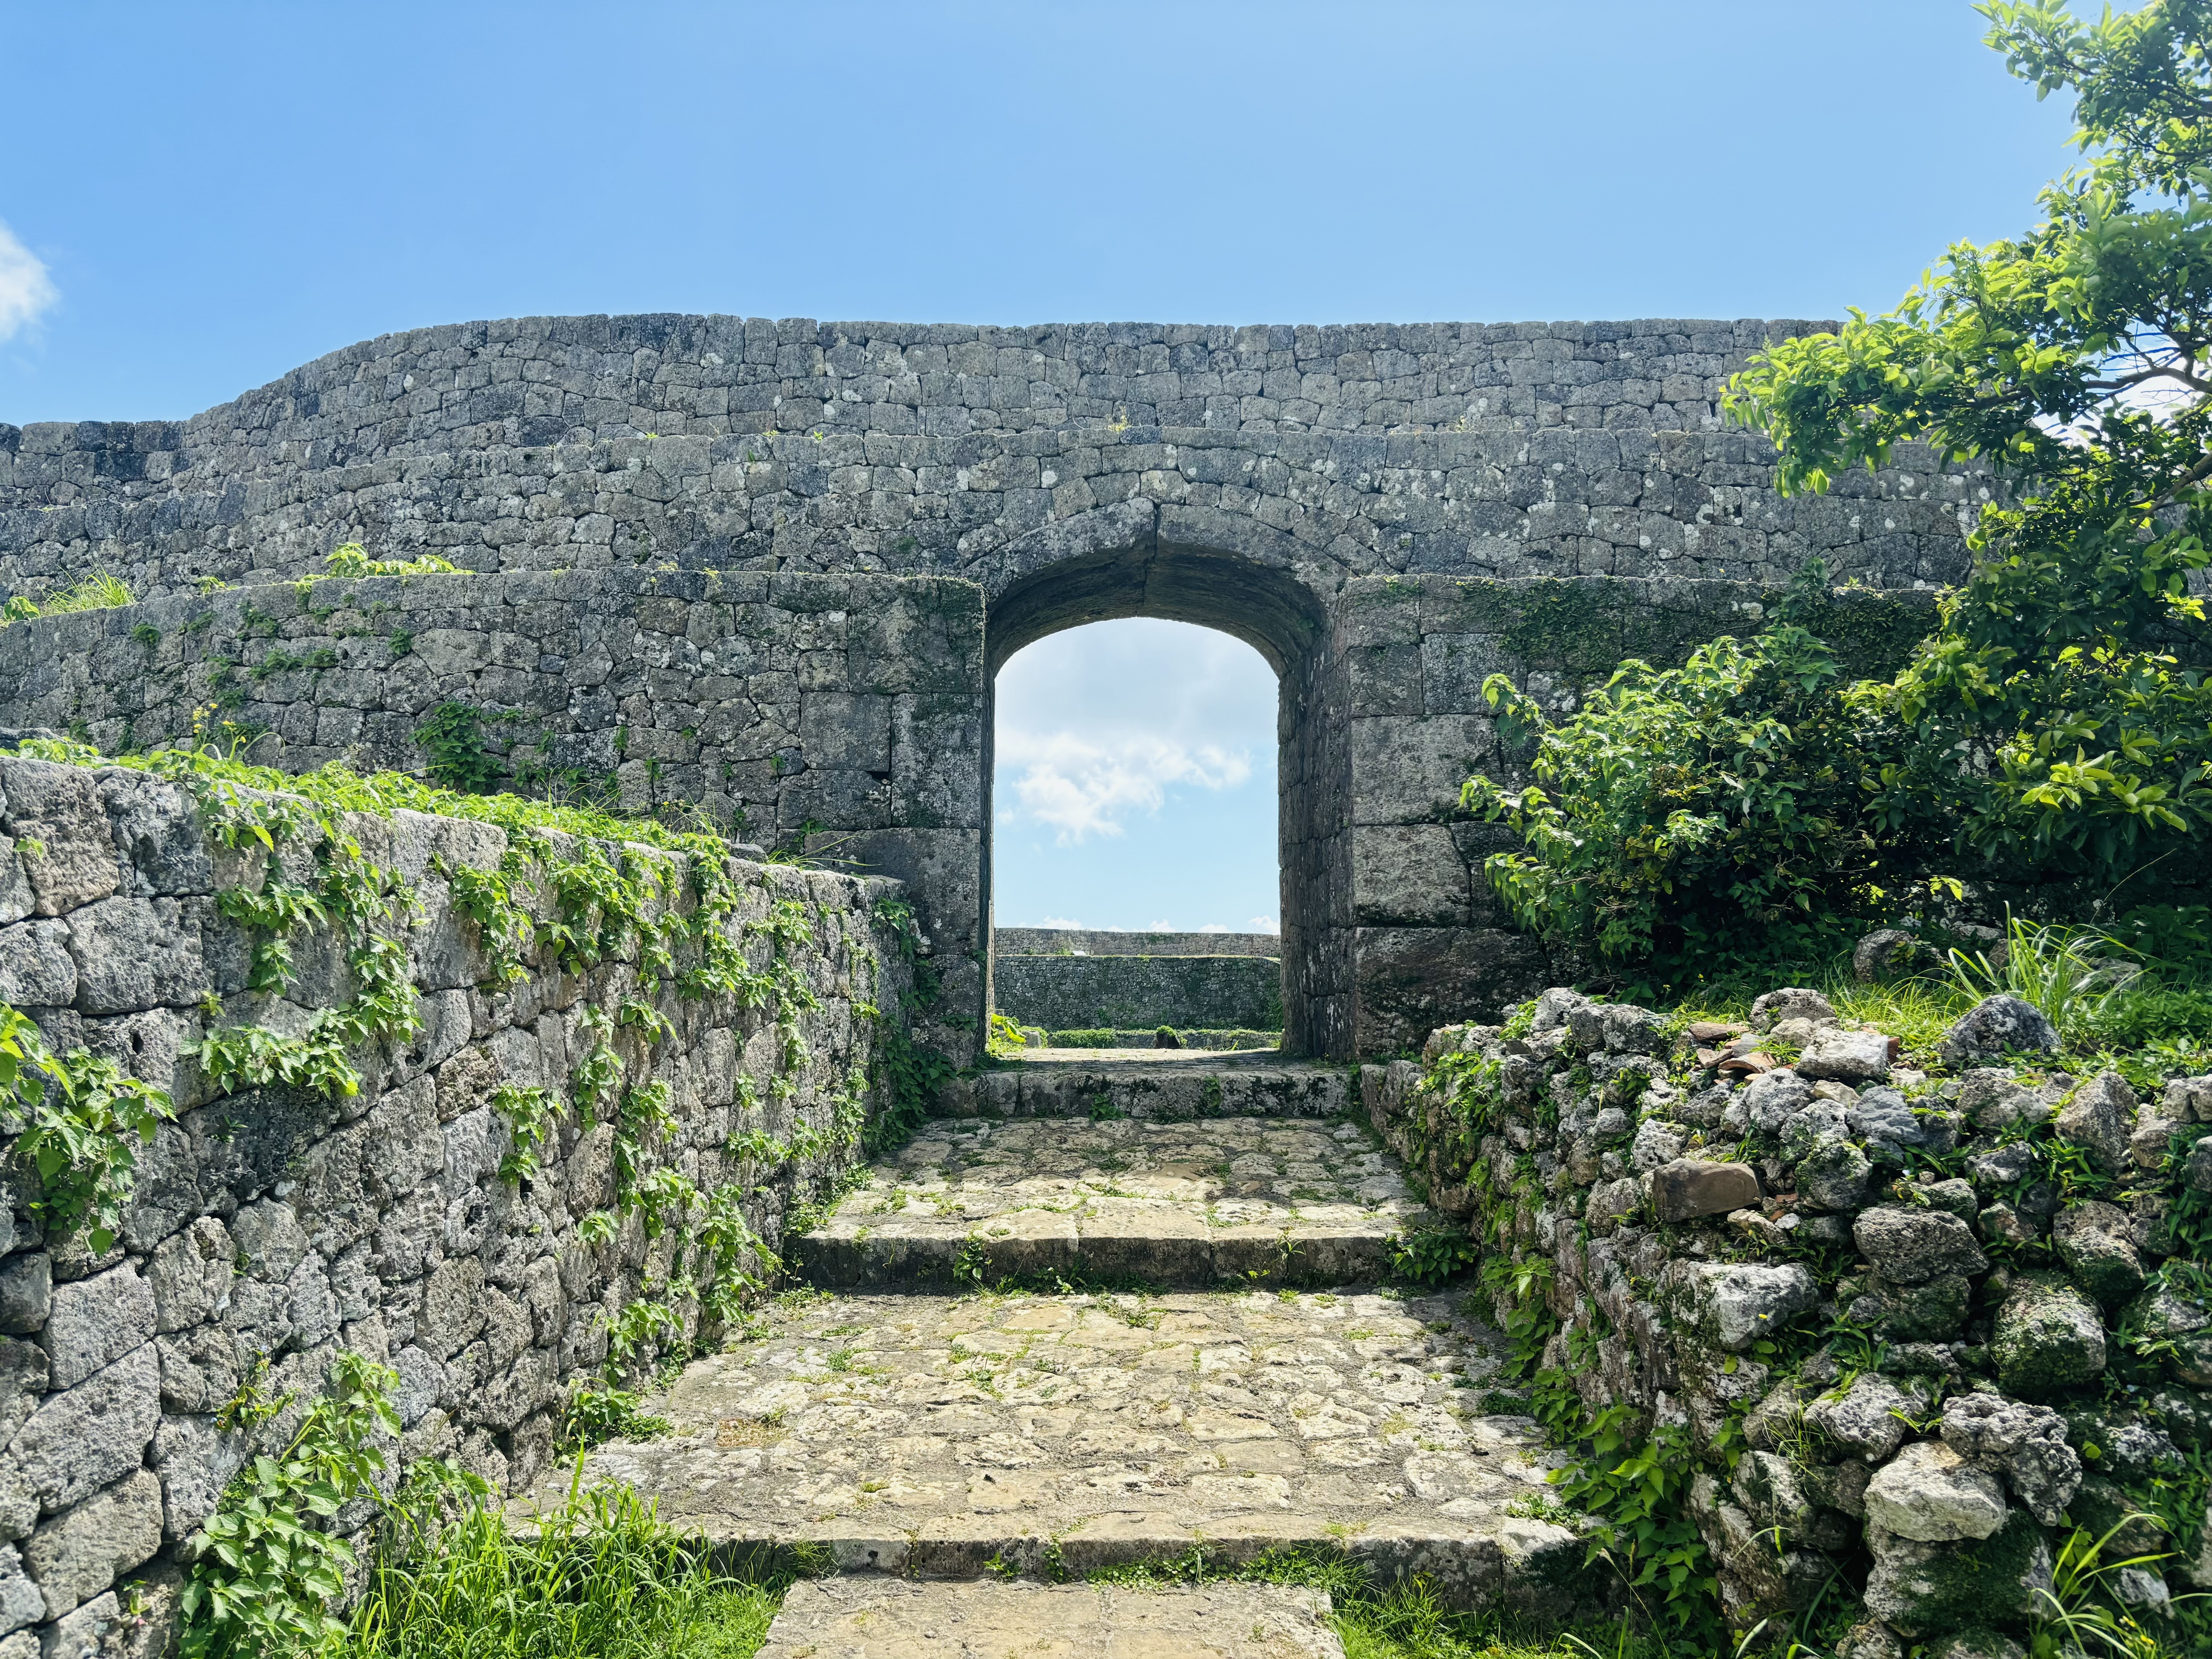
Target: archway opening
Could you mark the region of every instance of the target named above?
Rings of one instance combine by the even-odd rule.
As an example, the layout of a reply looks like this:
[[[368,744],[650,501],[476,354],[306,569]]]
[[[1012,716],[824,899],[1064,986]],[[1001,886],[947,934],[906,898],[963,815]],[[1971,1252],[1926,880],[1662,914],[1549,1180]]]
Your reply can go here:
[[[997,1011],[1058,1045],[1140,1047],[1164,1028],[1182,1046],[1247,1048],[1277,1047],[1281,1033],[1276,673],[1250,644],[1190,622],[1133,617],[1078,625],[1034,641],[1009,657],[995,680],[994,811],[994,996]]]
[[[1210,923],[1230,932],[1258,933],[1257,920],[1273,916],[1277,968],[1266,970],[1279,999],[1281,1049],[1291,1054],[1350,1056],[1349,771],[1343,672],[1326,623],[1324,601],[1289,569],[1261,560],[1200,549],[1157,545],[1059,559],[1009,582],[988,602],[986,658],[994,694],[1030,698],[1029,675],[1020,669],[1002,686],[1000,675],[1024,649],[1054,635],[1125,617],[1196,624],[1249,646],[1208,645],[1220,667],[1266,696],[1250,659],[1255,653],[1273,678],[1274,906],[1249,902],[1266,856],[1246,856],[1243,885],[1225,887],[1217,915],[1192,908],[1193,933]],[[1087,807],[1083,781],[1048,768],[1036,770],[1028,800],[1021,793],[1036,756],[1030,746],[1000,767],[994,748],[1000,726],[994,711],[986,726],[994,747],[985,761],[984,939],[997,940],[998,837],[1036,830],[1037,805],[1056,804],[1061,818],[1079,818]],[[1246,786],[1267,748],[1262,724],[1242,743],[1215,741],[1212,757],[1168,757],[1169,766],[1210,765],[1225,781],[1235,750],[1245,749]],[[1061,921],[1089,921],[1077,908],[1050,907],[1024,886],[1023,851],[1015,851],[1016,894],[1023,909]],[[1136,688],[1099,684],[1068,688],[1074,698],[1140,702]],[[1118,919],[1143,928],[1179,915],[1122,906]],[[1132,784],[1107,768],[1091,781],[1089,799]],[[1088,672],[1106,678],[1133,665],[1109,648]],[[1031,708],[1016,720],[1024,744],[1032,744],[1037,724]],[[987,981],[994,1007],[1011,1000],[996,996],[996,946]],[[1096,948],[1066,939],[1045,949]],[[1040,941],[1008,939],[1029,956]],[[997,789],[1014,793],[1001,811]],[[1254,811],[1251,793],[1237,804]]]

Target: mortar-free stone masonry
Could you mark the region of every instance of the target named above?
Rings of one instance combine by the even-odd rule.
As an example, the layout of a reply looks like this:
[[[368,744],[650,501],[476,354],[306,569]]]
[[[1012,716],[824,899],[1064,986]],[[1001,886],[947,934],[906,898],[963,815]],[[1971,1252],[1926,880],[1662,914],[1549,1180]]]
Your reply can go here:
[[[295,769],[349,755],[360,765],[421,767],[413,731],[441,702],[467,703],[517,771],[611,773],[629,807],[691,800],[758,842],[798,841],[909,884],[947,988],[927,1040],[969,1058],[989,1002],[992,681],[1012,652],[1061,627],[1139,614],[1215,626],[1256,646],[1279,675],[1283,999],[1287,1049],[1340,1060],[1407,1051],[1441,1023],[1493,1013],[1561,975],[1533,942],[1505,931],[1479,868],[1500,832],[1459,817],[1458,786],[1474,767],[1505,768],[1479,687],[1502,669],[1560,708],[1618,662],[1754,623],[1762,604],[1812,556],[1827,561],[1848,635],[1871,664],[1894,658],[1922,628],[1933,589],[1963,569],[1962,531],[1987,483],[1915,451],[1820,498],[1779,498],[1765,440],[1723,423],[1723,383],[1764,342],[1826,325],[1782,320],[1243,328],[1120,324],[998,328],[664,315],[526,319],[425,329],[363,342],[187,421],[0,426],[0,586],[36,597],[96,568],[121,576],[140,605],[15,625],[0,634],[0,724],[80,731],[110,748],[187,735],[197,713],[267,730],[254,757]],[[331,549],[350,541],[381,559],[438,553],[470,575],[318,581]]]

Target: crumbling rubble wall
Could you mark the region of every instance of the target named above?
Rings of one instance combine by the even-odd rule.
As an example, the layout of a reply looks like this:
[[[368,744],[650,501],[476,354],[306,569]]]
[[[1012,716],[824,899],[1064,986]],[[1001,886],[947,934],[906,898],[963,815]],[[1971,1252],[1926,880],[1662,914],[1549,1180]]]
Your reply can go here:
[[[2173,1552],[2161,1569],[2130,1569],[2118,1591],[2155,1628],[2171,1596],[2212,1585],[2212,1522],[2203,1472],[2212,1461],[2212,1316],[2202,1262],[2212,1227],[2212,1077],[2175,1078],[2140,1094],[2117,1072],[2076,1079],[2057,1068],[2056,1034],[2032,1006],[2000,997],[1968,1013],[1928,1056],[1842,1020],[1817,993],[1785,989],[1754,1004],[1751,1024],[1680,1031],[1656,1012],[1551,990],[1506,1026],[1441,1029],[1413,1061],[1362,1072],[1366,1109],[1437,1202],[1484,1241],[1486,1293],[1504,1328],[1530,1346],[1537,1404],[1579,1424],[1625,1405],[1650,1437],[1674,1426],[1695,1472],[1687,1495],[1736,1627],[1804,1608],[1841,1578],[1869,1614],[1850,1650],[1868,1659],[1902,1653],[1902,1643],[1982,1628],[2019,1633],[2051,1584],[2055,1547],[2077,1524],[2096,1537],[2139,1508],[2164,1516],[2128,1524],[2106,1559]]]
[[[413,895],[384,930],[402,945],[419,1029],[353,1051],[357,1093],[270,1084],[218,1094],[194,1049],[210,1028],[253,1025],[294,1036],[358,991],[345,955],[322,930],[295,934],[296,981],[285,996],[247,991],[253,948],[219,896],[316,878],[309,841],[211,840],[206,808],[186,787],[137,770],[3,757],[0,776],[0,1000],[31,1016],[57,1053],[82,1047],[168,1093],[176,1115],[141,1152],[118,1238],[105,1254],[46,1225],[36,1175],[15,1153],[21,1115],[0,1121],[0,1656],[70,1652],[134,1594],[173,1617],[178,1569],[251,1440],[220,1429],[216,1414],[267,1359],[270,1390],[316,1392],[334,1355],[354,1350],[397,1370],[401,1458],[453,1455],[504,1490],[524,1487],[551,1458],[563,1393],[602,1364],[617,1315],[665,1283],[686,1228],[667,1214],[657,1241],[619,1200],[618,1158],[678,1172],[700,1193],[734,1194],[752,1232],[774,1250],[793,1206],[820,1195],[883,1101],[872,1078],[910,980],[901,938],[877,912],[896,883],[732,860],[726,935],[787,994],[758,1001],[678,992],[695,945],[656,972],[633,939],[593,965],[562,964],[550,941],[525,945],[519,979],[501,981],[453,884],[501,866],[507,833],[490,823],[407,813],[339,815],[334,826]],[[527,1174],[503,1166],[520,1148],[503,1090],[548,1090],[556,1114]],[[607,859],[654,862],[659,907],[697,902],[687,862],[639,847],[601,846]],[[619,1061],[619,1091],[578,1108],[580,1066]],[[517,890],[537,922],[562,915],[545,883]],[[672,1301],[686,1335],[700,1331],[700,1304]],[[581,857],[577,842],[551,835],[544,857]],[[595,1212],[619,1218],[604,1243],[583,1224]],[[632,1115],[634,1086],[667,1088]]]

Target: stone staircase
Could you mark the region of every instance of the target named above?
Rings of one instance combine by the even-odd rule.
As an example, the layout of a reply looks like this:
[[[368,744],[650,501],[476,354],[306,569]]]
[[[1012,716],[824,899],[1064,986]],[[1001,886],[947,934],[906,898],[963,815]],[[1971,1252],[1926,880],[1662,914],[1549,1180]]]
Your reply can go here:
[[[1384,1577],[1419,1572],[1450,1603],[1561,1621],[1590,1610],[1580,1539],[1553,1520],[1539,1430],[1492,1389],[1499,1342],[1449,1294],[1409,1294],[1385,1285],[1390,1237],[1431,1218],[1363,1123],[1343,1115],[1196,1117],[1128,1111],[1130,1103],[1178,1105],[1206,1077],[1303,1102],[1340,1098],[1342,1073],[1278,1061],[1231,1067],[1214,1058],[1121,1066],[1084,1060],[1012,1068],[1014,1097],[1103,1085],[1125,1117],[977,1116],[935,1122],[789,1249],[804,1290],[779,1297],[727,1351],[695,1361],[644,1407],[672,1425],[665,1437],[603,1445],[585,1458],[584,1481],[624,1480],[655,1499],[665,1521],[704,1533],[730,1560],[789,1559],[798,1548],[835,1573],[794,1590],[769,1639],[767,1655],[976,1655],[1035,1650],[1052,1652],[1337,1656],[1324,1596],[1277,1586],[1199,1584],[1141,1597],[1075,1583],[1103,1569],[1203,1555],[1224,1565],[1285,1547],[1347,1552]],[[559,1504],[574,1470],[553,1470],[529,1502]]]
[[[1241,1051],[1098,1049],[1049,1051],[1050,1057],[1016,1059],[953,1084],[945,1091],[942,1109],[951,1117],[1130,1118],[1176,1122],[1237,1116],[1332,1117],[1347,1113],[1353,1102],[1350,1069],[1318,1061],[1287,1060],[1273,1050]]]

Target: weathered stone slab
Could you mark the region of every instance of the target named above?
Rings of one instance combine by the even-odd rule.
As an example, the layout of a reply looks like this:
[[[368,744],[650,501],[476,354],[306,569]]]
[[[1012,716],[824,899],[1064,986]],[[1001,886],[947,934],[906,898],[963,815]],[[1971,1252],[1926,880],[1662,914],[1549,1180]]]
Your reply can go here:
[[[1389,1239],[1431,1218],[1408,1191],[1393,1161],[1354,1123],[1229,1117],[1199,1122],[962,1120],[934,1126],[883,1164],[811,1234],[793,1241],[790,1254],[814,1284],[846,1286],[1060,1274],[1133,1279],[1159,1286],[1236,1282],[1334,1284],[1374,1280],[1388,1273]]]
[[[1272,1585],[1219,1583],[1161,1590],[1101,1585],[914,1582],[877,1576],[802,1582],[793,1585],[760,1652],[760,1659],[979,1659],[986,1656],[1043,1653],[1078,1659],[1340,1659],[1345,1650],[1329,1622],[1330,1601],[1326,1591]]]
[[[1496,1336],[1456,1311],[1457,1297],[1278,1291],[1136,1296],[852,1296],[771,1307],[740,1346],[694,1363],[646,1407],[674,1425],[667,1438],[608,1443],[586,1455],[584,1482],[626,1481],[655,1501],[663,1518],[737,1551],[820,1542],[842,1570],[978,1578],[991,1566],[1041,1577],[1182,1555],[1200,1540],[1211,1559],[1236,1561],[1285,1544],[1340,1545],[1387,1571],[1418,1568],[1461,1606],[1504,1601],[1534,1615],[1569,1617],[1581,1595],[1582,1545],[1568,1529],[1540,1519],[1553,1455],[1532,1419],[1486,1413],[1483,1387],[1498,1368]],[[550,1469],[517,1510],[565,1502],[569,1471]]]

